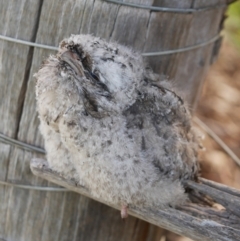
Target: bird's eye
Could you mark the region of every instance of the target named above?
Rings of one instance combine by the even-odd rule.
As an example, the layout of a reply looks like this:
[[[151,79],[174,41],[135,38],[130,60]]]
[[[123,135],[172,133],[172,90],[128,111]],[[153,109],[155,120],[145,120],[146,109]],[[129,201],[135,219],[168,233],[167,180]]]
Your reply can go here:
[[[76,54],[78,56],[78,60],[79,60],[83,61],[86,57],[84,53],[80,47],[79,45],[69,45],[67,48],[72,52]]]
[[[90,74],[92,77],[93,78],[97,81],[101,82],[100,81],[99,78],[95,73],[91,72],[90,73]]]

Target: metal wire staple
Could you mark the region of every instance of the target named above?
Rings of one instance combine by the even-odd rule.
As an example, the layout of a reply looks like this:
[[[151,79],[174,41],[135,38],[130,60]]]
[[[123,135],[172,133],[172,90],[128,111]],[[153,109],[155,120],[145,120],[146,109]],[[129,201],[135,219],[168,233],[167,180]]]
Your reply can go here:
[[[140,4],[124,2],[117,0],[101,0],[110,3],[112,3],[125,6],[137,8],[145,9],[153,11],[162,12],[169,12],[176,13],[187,14],[197,12],[204,11],[216,8],[225,7],[226,7],[226,4],[221,4],[215,5],[217,4],[208,7],[202,8],[195,8],[197,9],[191,8],[185,9],[175,8],[161,7],[155,6],[151,6]]]

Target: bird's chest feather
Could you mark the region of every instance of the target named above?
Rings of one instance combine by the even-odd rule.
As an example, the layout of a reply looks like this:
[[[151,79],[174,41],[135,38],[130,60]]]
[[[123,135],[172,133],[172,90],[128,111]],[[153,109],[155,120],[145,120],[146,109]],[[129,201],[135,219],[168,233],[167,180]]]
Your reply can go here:
[[[36,75],[38,80],[36,90],[42,132],[45,138],[50,166],[68,179],[73,178],[86,186],[95,197],[99,197],[114,203],[126,203],[155,205],[171,203],[185,196],[181,180],[194,178],[198,170],[196,162],[196,150],[193,136],[192,136],[188,114],[181,99],[171,90],[155,83],[158,78],[145,66],[140,56],[127,48],[106,42],[95,37],[79,35],[65,40],[61,43],[59,53],[55,56],[50,57]]]
[[[72,161],[83,182],[87,186],[91,186],[91,190],[97,194],[95,195],[111,195],[115,195],[126,196],[129,198],[135,193],[144,185],[152,186],[158,178],[154,166],[148,164],[141,147],[131,135],[132,131],[127,128],[126,121],[123,117],[115,116],[117,117],[108,117],[101,120],[91,118],[91,123],[89,123],[88,118],[82,118],[69,135],[70,136],[63,141],[67,148],[71,150],[72,156]]]

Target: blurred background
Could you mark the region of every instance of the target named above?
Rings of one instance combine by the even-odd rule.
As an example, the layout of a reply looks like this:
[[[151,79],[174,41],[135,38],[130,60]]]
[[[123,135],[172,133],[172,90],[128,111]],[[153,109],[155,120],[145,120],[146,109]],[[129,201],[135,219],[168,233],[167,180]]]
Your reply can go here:
[[[209,71],[206,77],[203,91],[195,114],[222,139],[240,159],[240,2],[239,0],[232,4],[231,4],[227,12],[228,19],[226,19],[223,33],[224,37],[218,58]],[[200,153],[200,159],[203,177],[240,189],[240,168],[238,164],[232,160],[220,146],[203,130],[196,125],[204,135],[202,142],[205,150]],[[190,241],[190,239],[176,235],[168,231],[161,239],[161,241]]]
[[[229,7],[227,14],[229,16],[225,22],[224,39],[217,62],[213,65],[208,73],[205,83],[204,90],[201,97],[196,114],[202,120],[223,140],[238,157],[240,157],[240,1],[237,1]],[[207,178],[238,188],[240,188],[240,168],[222,149],[219,145],[218,145],[206,134],[203,143],[206,149],[205,151],[201,153],[202,169],[202,175]]]

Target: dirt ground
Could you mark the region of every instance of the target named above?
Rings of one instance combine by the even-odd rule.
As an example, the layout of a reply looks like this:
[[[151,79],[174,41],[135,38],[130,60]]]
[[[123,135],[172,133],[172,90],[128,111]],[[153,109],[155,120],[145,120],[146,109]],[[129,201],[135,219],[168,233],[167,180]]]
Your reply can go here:
[[[233,45],[226,41],[224,41],[221,48],[218,59],[213,65],[209,71],[204,84],[203,92],[198,105],[195,115],[199,118],[219,136],[239,158],[240,156],[240,50],[236,49]],[[201,152],[199,158],[203,177],[240,189],[240,168],[225,152],[206,132],[199,128],[204,135],[202,143],[205,149],[205,150]],[[191,241],[190,239],[176,235],[172,233],[168,232],[165,237],[162,237],[161,241]]]

